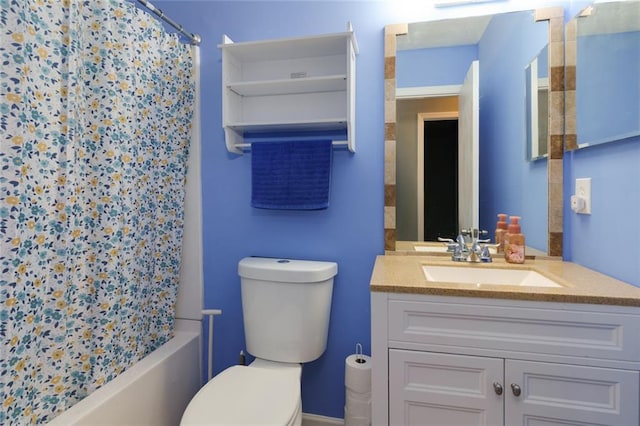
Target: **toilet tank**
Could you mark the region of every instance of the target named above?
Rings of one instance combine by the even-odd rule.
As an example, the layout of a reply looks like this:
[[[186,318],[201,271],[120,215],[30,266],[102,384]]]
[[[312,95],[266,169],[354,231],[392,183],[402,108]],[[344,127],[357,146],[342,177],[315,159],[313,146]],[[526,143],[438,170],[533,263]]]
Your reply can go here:
[[[248,352],[255,357],[279,362],[302,363],[313,361],[322,355],[326,347],[334,277],[337,273],[337,263],[328,262],[270,258],[248,257],[239,261],[238,272],[241,278],[241,288],[245,338]]]

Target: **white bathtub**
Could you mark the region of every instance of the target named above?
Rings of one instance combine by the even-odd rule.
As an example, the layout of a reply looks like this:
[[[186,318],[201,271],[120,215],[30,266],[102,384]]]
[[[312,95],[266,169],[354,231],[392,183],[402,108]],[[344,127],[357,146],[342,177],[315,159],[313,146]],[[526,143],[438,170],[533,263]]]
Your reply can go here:
[[[48,423],[53,426],[88,425],[123,426],[127,425],[144,426],[174,426],[178,425],[183,412],[191,399],[201,386],[201,371],[200,367],[201,327],[200,321],[186,320],[176,320],[176,328],[175,337],[120,375]]]

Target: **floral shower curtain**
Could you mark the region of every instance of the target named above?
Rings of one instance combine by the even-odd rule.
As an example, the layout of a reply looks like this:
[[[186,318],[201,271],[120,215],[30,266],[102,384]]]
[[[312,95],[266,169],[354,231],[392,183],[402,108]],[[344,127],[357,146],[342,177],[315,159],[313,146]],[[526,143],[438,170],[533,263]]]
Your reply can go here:
[[[0,424],[44,423],[113,378],[172,336],[182,240],[184,186],[194,95],[193,65],[190,47],[180,43],[175,35],[168,35],[157,21],[125,0],[0,0],[0,309]]]

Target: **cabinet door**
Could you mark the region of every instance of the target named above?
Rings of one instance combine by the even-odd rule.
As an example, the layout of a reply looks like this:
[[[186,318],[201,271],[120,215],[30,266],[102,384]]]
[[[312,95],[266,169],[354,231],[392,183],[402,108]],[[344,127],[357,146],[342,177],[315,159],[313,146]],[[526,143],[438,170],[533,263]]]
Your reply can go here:
[[[505,425],[510,426],[524,425],[528,426],[613,425],[626,426],[639,424],[638,402],[639,394],[639,372],[634,371],[525,361],[505,360]]]
[[[500,386],[505,387],[502,380],[504,373],[504,360],[495,358],[455,355],[390,349],[389,354],[389,425],[448,425],[472,426],[479,425],[495,426],[503,424],[503,395],[496,392],[493,385],[500,390]]]

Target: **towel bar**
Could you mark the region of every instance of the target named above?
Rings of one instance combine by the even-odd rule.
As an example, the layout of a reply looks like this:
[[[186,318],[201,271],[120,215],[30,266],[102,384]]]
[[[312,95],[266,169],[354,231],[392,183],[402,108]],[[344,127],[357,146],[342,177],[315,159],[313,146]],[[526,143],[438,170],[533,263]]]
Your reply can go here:
[[[245,151],[249,150],[252,144],[253,143],[238,143],[234,145],[234,146],[241,149]],[[339,140],[341,141],[332,141],[333,148],[334,147],[348,146],[348,141],[344,140]],[[256,142],[259,143],[261,142]]]

